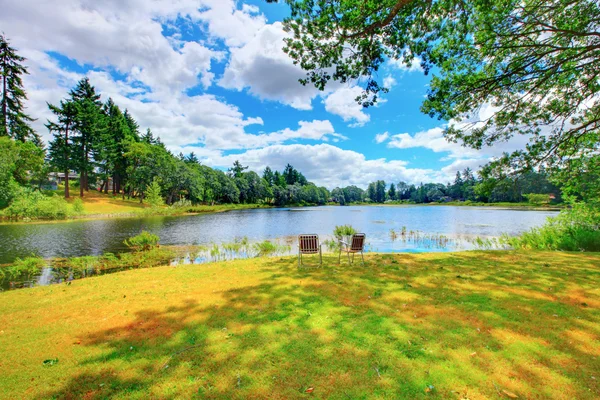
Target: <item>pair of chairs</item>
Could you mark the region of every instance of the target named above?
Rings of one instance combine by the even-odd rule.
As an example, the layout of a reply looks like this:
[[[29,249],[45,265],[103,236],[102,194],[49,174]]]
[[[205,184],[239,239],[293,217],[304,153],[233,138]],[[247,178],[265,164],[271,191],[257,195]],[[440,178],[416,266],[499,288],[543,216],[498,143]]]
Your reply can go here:
[[[339,250],[338,263],[341,263],[341,255],[342,251],[346,252],[349,264],[353,264],[354,260],[354,256],[357,252],[361,254],[362,263],[364,266],[364,255],[363,255],[365,243],[366,235],[362,233],[352,235],[349,243],[342,240],[339,241]],[[319,266],[322,266],[322,250],[318,235],[314,234],[305,235],[307,234],[298,236],[299,243],[298,246],[299,251],[298,258],[298,265],[300,268],[303,264],[302,254],[319,254]],[[350,258],[350,254],[352,254],[352,258]]]

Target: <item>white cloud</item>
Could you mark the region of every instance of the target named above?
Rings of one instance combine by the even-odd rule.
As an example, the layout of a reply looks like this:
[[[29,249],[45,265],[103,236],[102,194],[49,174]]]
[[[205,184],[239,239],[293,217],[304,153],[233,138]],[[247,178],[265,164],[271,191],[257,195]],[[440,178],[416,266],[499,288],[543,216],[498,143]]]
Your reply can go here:
[[[383,84],[385,88],[390,89],[394,87],[397,83],[396,79],[390,75],[389,75],[385,77],[383,81]]]
[[[362,94],[363,89],[357,86],[352,86],[350,87],[342,87],[337,89],[324,100],[325,108],[330,113],[340,116],[346,122],[354,121],[353,126],[363,126],[370,120],[370,116],[363,111],[364,107],[360,104],[356,102],[356,98]]]
[[[393,135],[387,145],[390,148],[404,149],[421,147],[429,149],[435,152],[450,152],[451,156],[456,157],[475,156],[479,153],[476,150],[463,147],[460,144],[451,142],[446,140],[443,135],[444,129],[443,127],[438,127],[419,132],[413,135],[405,133]]]
[[[389,183],[403,181],[416,184],[431,181],[446,182],[449,177],[436,171],[428,169],[408,168],[406,161],[399,160],[373,159],[369,160],[363,154],[349,150],[345,150],[335,146],[327,144],[308,145],[295,144],[291,145],[276,145],[258,149],[250,150],[242,154],[234,154],[208,160],[209,165],[224,167],[228,167],[236,160],[258,172],[262,172],[267,165],[274,169],[282,170],[288,162],[301,171],[316,184],[331,189],[337,186],[357,185],[364,188],[369,182],[382,179]]]
[[[376,134],[375,138],[375,142],[379,144],[383,143],[384,142],[389,139],[390,136],[388,131],[380,134]]]
[[[17,48],[57,52],[82,64],[90,64],[97,67],[109,67],[127,75],[129,80],[139,80],[156,91],[177,92],[197,85],[199,80],[205,88],[209,86],[214,78],[210,62],[223,59],[224,53],[194,41],[182,42],[178,33],[173,40],[164,36],[162,24],[180,18],[193,22],[203,23],[210,34],[232,45],[241,45],[266,23],[264,16],[251,7],[239,10],[234,0],[199,0],[151,1],[140,0],[120,1],[59,0],[55,1],[20,0],[3,3],[0,20],[3,30]]]
[[[306,76],[300,67],[294,65],[288,55],[283,52],[282,48],[284,44],[283,39],[288,35],[284,32],[280,21],[270,25],[263,26],[255,36],[242,47],[230,49],[231,57],[219,85],[225,88],[241,91],[247,88],[251,94],[261,99],[277,101],[300,110],[312,110],[311,102],[320,92],[311,85],[303,86],[297,80]]]
[[[401,59],[390,59],[387,64],[394,69],[406,72],[422,72],[423,70],[421,66],[421,60],[419,57],[415,57],[412,62],[410,66],[403,63]]]

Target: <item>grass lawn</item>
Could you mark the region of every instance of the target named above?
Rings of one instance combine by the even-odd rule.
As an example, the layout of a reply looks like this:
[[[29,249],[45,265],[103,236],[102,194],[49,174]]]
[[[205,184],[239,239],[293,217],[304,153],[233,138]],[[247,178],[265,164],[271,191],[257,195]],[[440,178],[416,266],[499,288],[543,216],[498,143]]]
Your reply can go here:
[[[600,398],[600,254],[544,252],[467,252],[450,254],[427,254],[369,255],[366,266],[338,266],[331,256],[326,257],[324,269],[298,269],[294,257],[244,260],[223,263],[142,269],[75,281],[71,284],[0,293],[0,396],[7,399],[26,398],[148,399],[201,398],[264,398],[275,399],[322,398],[345,399],[376,398],[410,399],[415,398],[468,399],[496,398],[593,399]],[[59,359],[54,365],[43,365],[49,359]]]
[[[149,206],[146,204],[142,204],[136,199],[127,199],[123,200],[121,196],[114,196],[111,194],[107,194],[101,193],[95,190],[90,190],[89,192],[85,192],[83,199],[84,207],[84,215],[122,214],[139,213]],[[67,201],[72,204],[75,199],[79,197],[79,189],[71,192],[72,197],[70,197]],[[62,191],[59,191],[60,196],[64,194]]]

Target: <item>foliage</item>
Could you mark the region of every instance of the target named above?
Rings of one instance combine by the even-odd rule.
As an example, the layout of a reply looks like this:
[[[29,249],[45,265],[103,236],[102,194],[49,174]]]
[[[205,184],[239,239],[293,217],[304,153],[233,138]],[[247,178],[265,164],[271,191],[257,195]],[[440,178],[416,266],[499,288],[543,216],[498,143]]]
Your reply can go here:
[[[261,242],[255,243],[251,246],[256,254],[256,257],[263,257],[270,256],[278,254],[282,254],[290,250],[289,246],[274,243],[268,240],[266,240]]]
[[[546,205],[550,203],[551,199],[550,195],[548,194],[539,194],[531,193],[529,194],[524,194],[523,196],[531,203],[537,205]]]
[[[37,257],[27,257],[23,259],[17,257],[10,267],[6,268],[6,274],[9,279],[15,279],[20,277],[24,277],[27,279],[29,279],[36,275],[40,273],[41,269],[47,264],[43,258]]]
[[[152,249],[158,246],[160,239],[158,235],[150,233],[146,231],[142,231],[139,235],[137,235],[125,240],[124,243],[128,248],[133,249],[137,251],[147,251]]]
[[[153,207],[161,207],[164,203],[161,193],[161,188],[159,184],[157,179],[154,179],[148,188],[146,194],[146,199],[149,204]]]
[[[73,202],[73,209],[75,213],[80,214],[84,213],[85,209],[83,201],[79,198],[76,198]]]
[[[330,80],[362,84],[365,92],[357,100],[367,107],[375,103],[380,92],[388,90],[379,83],[385,76],[377,72],[389,59],[409,67],[418,62],[426,74],[435,69],[422,110],[426,115],[447,121],[445,133],[447,138],[477,149],[519,136],[527,136],[527,147],[500,158],[491,164],[498,176],[505,172],[530,170],[533,166],[545,166],[553,176],[563,170],[572,180],[560,180],[576,187],[585,200],[597,198],[600,183],[596,180],[600,158],[598,151],[600,120],[600,83],[597,72],[600,68],[600,48],[597,31],[600,3],[594,0],[495,0],[491,1],[427,0],[334,0],[330,1],[286,0],[291,8],[291,16],[283,25],[289,33],[284,49],[297,64],[308,72],[303,84],[310,83],[323,90]]]
[[[18,55],[15,49],[11,47],[9,42],[2,33],[0,36],[0,136],[8,136],[16,140],[23,142],[30,140],[34,140],[39,143],[39,136],[37,136],[29,124],[33,119],[25,113],[24,101],[28,98],[23,86],[22,76],[28,73],[27,68],[23,63],[27,60],[23,57]]]
[[[21,187],[17,190],[13,199],[8,208],[4,211],[5,215],[11,218],[52,219],[65,219],[69,215],[68,208],[68,203],[63,199],[55,195],[49,197],[44,195],[39,191]]]
[[[536,228],[524,233],[517,237],[504,237],[503,242],[515,248],[547,250],[580,251],[600,251],[600,213],[597,208],[592,206],[581,203],[575,203],[571,209],[562,211],[558,217],[552,218],[542,227]]]
[[[343,238],[345,236],[350,236],[358,232],[351,226],[350,224],[346,225],[337,226],[334,228],[333,235],[339,240]]]

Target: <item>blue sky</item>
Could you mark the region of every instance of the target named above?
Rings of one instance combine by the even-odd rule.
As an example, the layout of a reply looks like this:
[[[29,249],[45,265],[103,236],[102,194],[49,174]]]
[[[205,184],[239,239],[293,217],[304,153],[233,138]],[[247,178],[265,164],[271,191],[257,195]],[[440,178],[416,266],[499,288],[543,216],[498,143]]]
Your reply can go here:
[[[280,23],[288,14],[287,6],[255,0],[239,1],[230,0],[120,1],[59,0],[54,2],[22,0],[4,6],[0,24],[11,42],[27,60],[30,73],[24,80],[29,97],[28,110],[37,120],[34,126],[46,140],[50,137],[43,125],[51,116],[45,104],[58,102],[79,79],[87,75],[106,101],[110,96],[123,108],[127,108],[144,129],[151,128],[174,153],[194,151],[205,164],[218,168],[226,168],[237,159],[259,172],[267,165],[280,170],[288,162],[300,169],[311,181],[331,188],[353,184],[364,187],[372,180],[383,179],[388,183],[402,181],[413,183],[429,181],[445,182],[452,179],[456,171],[469,167],[476,169],[491,158],[522,144],[504,144],[478,152],[443,140],[443,121],[432,120],[419,111],[429,80],[416,64],[409,68],[393,60],[387,62],[378,77],[392,88],[377,107],[363,109],[353,101],[361,89],[358,84],[333,85],[324,93],[296,82],[304,74],[281,50],[285,36]],[[483,107],[475,118],[485,117],[492,107]]]

